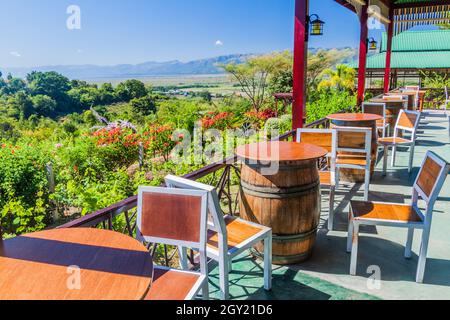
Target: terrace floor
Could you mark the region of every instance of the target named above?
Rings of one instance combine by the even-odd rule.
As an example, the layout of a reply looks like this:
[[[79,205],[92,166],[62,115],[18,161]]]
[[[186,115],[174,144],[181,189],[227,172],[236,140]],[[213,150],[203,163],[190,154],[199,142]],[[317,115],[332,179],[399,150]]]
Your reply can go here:
[[[274,267],[273,291],[268,293],[263,290],[262,270],[260,264],[247,255],[240,257],[233,265],[234,270],[230,277],[230,288],[232,299],[304,299],[308,300],[335,299],[450,299],[450,179],[447,179],[439,200],[435,207],[424,284],[415,284],[415,278],[421,232],[416,231],[413,249],[413,258],[409,260],[403,258],[407,230],[383,227],[366,227],[361,230],[357,277],[349,276],[350,255],[346,253],[347,218],[349,199],[362,199],[363,195],[358,185],[342,185],[336,197],[335,231],[329,233],[326,228],[328,216],[327,196],[324,198],[322,223],[313,257],[305,263],[288,267]],[[407,171],[407,152],[398,152],[397,168],[389,169],[387,178],[381,176],[382,162],[378,163],[377,169],[371,185],[371,200],[401,203],[410,203],[412,186],[426,152],[432,150],[450,162],[449,122],[442,112],[429,112],[425,113],[421,123],[415,157],[413,174],[409,175]],[[367,286],[370,275],[366,271],[369,266],[379,266],[381,270],[381,289],[371,289]],[[218,282],[217,267],[212,266],[212,281],[210,288],[212,297],[218,298]]]

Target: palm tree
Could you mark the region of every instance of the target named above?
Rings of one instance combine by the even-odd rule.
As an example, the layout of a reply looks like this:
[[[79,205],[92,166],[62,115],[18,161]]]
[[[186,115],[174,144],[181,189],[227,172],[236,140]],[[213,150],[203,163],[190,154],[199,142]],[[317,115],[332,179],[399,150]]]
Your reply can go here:
[[[355,83],[356,69],[341,64],[336,66],[336,70],[330,69],[326,69],[322,74],[322,80],[319,84],[318,89],[328,88],[332,88],[336,89],[340,91],[353,91],[355,87]]]

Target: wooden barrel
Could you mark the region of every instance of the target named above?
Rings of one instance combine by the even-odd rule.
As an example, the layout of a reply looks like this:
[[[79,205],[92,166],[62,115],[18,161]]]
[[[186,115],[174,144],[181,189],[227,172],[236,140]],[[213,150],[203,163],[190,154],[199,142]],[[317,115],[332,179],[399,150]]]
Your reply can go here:
[[[372,139],[371,162],[371,177],[374,174],[377,160],[378,150],[377,121],[341,121],[333,120],[331,126],[332,128],[336,126],[343,127],[357,127],[372,128]],[[365,170],[351,169],[339,169],[340,179],[343,181],[354,183],[364,183],[365,179]],[[351,153],[344,153],[347,154],[353,154]]]
[[[241,176],[240,212],[243,219],[271,227],[273,231],[273,263],[279,265],[295,264],[305,261],[311,256],[315,241],[320,218],[320,183],[316,159],[306,161],[283,161],[279,163],[280,167],[277,174],[270,176],[265,176],[261,173],[265,166],[258,164],[243,164]],[[255,254],[262,253],[262,244],[255,248]]]

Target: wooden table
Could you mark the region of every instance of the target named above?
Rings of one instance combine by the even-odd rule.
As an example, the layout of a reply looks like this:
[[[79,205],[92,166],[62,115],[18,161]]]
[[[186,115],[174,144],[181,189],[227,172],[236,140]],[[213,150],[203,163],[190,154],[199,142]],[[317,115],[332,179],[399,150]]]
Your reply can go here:
[[[320,218],[320,183],[317,160],[326,156],[328,152],[323,148],[309,144],[290,142],[263,142],[239,147],[236,152],[239,159],[243,162],[241,176],[240,205],[240,214],[243,219],[273,228],[273,262],[278,265],[293,264],[307,260],[312,254]],[[256,248],[257,256],[263,252],[263,248],[261,244]]]
[[[151,256],[145,247],[135,239],[112,231],[93,229],[56,229],[22,236],[0,242],[0,300],[139,300],[144,298],[150,287],[153,274],[153,265]]]
[[[351,113],[342,113],[338,114],[329,115],[327,119],[331,120],[332,127],[336,126],[343,127],[364,127],[372,129],[372,149],[371,156],[372,154],[371,169],[371,173],[374,174],[377,157],[377,149],[378,147],[377,142],[378,138],[377,129],[377,121],[382,120],[382,116],[373,114]],[[340,176],[341,180],[349,182],[354,182],[359,183],[364,182],[365,178],[365,174],[364,170],[348,169],[340,169]]]

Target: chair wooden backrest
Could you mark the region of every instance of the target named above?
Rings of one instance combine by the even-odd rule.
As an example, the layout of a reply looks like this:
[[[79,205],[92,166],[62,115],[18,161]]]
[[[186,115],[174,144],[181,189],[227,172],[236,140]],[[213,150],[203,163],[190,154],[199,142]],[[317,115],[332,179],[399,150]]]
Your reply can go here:
[[[422,165],[419,173],[413,187],[413,205],[417,212],[421,213],[418,205],[418,201],[420,198],[424,200],[426,204],[426,214],[421,216],[426,223],[431,223],[432,213],[434,209],[434,204],[438,198],[445,181],[450,169],[450,165],[443,159],[431,151],[428,151]]]
[[[297,129],[296,141],[298,142],[311,144],[319,146],[327,150],[328,152],[327,157],[329,160],[330,172],[334,173],[336,171],[335,167],[336,163],[336,159],[334,155],[337,153],[334,151],[336,144],[337,134],[336,130],[332,129]],[[331,177],[334,177],[333,173]]]
[[[416,111],[400,110],[400,111],[395,128],[394,133],[394,138],[397,138],[400,130],[406,131],[411,133],[411,141],[414,141],[416,138],[417,130],[420,120],[420,112]]]
[[[208,224],[208,228],[213,231],[217,232],[219,239],[219,250],[222,249],[221,245],[225,246],[222,252],[228,252],[227,243],[227,229],[225,221],[223,212],[220,205],[220,200],[216,190],[213,186],[211,186],[194,181],[172,175],[165,176],[165,182],[167,187],[172,188],[205,191],[208,195],[208,209],[211,221]]]
[[[362,112],[365,113],[374,114],[379,115],[383,117],[382,121],[383,123],[383,127],[387,126],[386,125],[387,119],[387,108],[386,103],[378,103],[364,102],[362,105]]]
[[[332,129],[298,129],[297,132],[296,141],[299,142],[311,144],[319,146],[327,150],[328,152],[327,157],[332,157],[333,153],[333,149],[335,145],[336,131]]]
[[[372,128],[356,127],[335,127],[336,132],[336,146],[333,151],[335,154],[332,156],[337,159],[337,155],[340,153],[355,153],[366,156],[366,166],[370,167],[371,163],[372,141]]]
[[[206,250],[207,236],[207,216],[208,194],[206,191],[176,189],[152,187],[140,187],[138,194],[137,224],[138,232],[138,236],[143,238],[147,243],[155,243],[176,246],[182,246],[198,250],[201,256],[201,269],[203,274],[206,274],[207,268]]]

